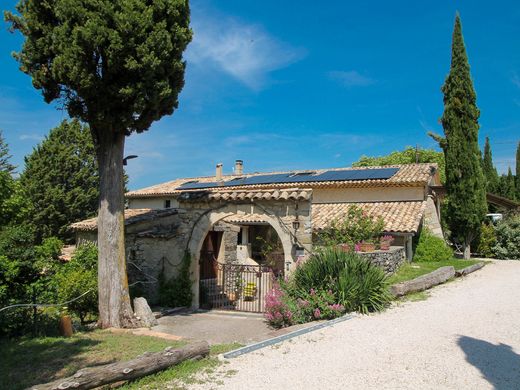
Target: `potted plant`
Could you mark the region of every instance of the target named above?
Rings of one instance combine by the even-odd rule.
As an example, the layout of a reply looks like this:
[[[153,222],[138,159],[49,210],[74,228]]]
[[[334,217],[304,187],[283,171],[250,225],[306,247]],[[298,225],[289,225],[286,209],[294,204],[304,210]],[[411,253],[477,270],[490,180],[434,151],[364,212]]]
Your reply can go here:
[[[371,252],[375,250],[375,242],[374,244],[373,240],[363,240],[358,244],[359,246],[359,250],[362,252]]]
[[[380,238],[380,249],[383,250],[389,250],[391,245],[394,240],[394,238],[390,235],[385,235]]]

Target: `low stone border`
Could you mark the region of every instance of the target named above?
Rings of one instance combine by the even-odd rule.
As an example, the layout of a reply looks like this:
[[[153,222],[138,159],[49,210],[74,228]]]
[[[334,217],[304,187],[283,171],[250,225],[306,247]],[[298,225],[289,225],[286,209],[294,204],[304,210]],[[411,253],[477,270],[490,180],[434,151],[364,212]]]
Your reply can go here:
[[[233,358],[270,346],[295,337],[311,332],[328,327],[333,325],[353,318],[353,315],[349,314],[344,315],[344,316],[301,329],[279,336],[266,340],[243,347],[237,349],[220,355],[221,358],[228,359]]]

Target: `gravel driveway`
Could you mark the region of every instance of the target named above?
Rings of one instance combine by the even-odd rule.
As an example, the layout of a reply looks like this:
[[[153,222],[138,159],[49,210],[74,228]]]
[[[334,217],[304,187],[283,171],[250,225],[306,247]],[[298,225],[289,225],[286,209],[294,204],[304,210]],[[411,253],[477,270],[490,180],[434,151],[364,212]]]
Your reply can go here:
[[[488,265],[476,273],[434,289],[427,300],[396,305],[383,313],[369,316],[361,316],[320,331],[301,336],[277,345],[230,360],[229,364],[222,365],[219,372],[209,382],[194,388],[241,389],[473,389],[520,389],[520,261],[500,261]]]

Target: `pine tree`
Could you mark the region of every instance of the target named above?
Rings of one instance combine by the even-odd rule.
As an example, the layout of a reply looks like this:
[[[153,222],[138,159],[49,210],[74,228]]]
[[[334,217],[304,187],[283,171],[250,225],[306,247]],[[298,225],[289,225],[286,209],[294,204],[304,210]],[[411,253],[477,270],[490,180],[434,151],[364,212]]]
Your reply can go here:
[[[12,157],[9,153],[9,147],[7,143],[5,141],[3,137],[2,130],[0,130],[0,172],[6,172],[10,174],[14,173],[14,170],[17,168],[9,162]]]
[[[497,171],[493,164],[492,157],[490,142],[488,137],[486,137],[484,152],[484,156],[482,162],[482,168],[485,180],[486,188],[487,192],[496,193],[498,184],[499,178]]]
[[[446,163],[446,187],[448,199],[447,214],[447,221],[451,231],[453,239],[463,244],[464,252],[464,258],[470,258],[471,241],[478,236],[479,230],[487,209],[485,193],[485,185],[478,143],[478,120],[480,113],[476,105],[476,95],[471,78],[469,65],[463,38],[460,18],[457,13],[453,33],[451,67],[442,89],[444,96],[444,111],[441,120],[443,126],[445,138],[432,134],[433,138],[437,140],[444,151]]]
[[[99,179],[94,147],[88,127],[81,125],[77,119],[70,122],[64,121],[57,127],[51,130],[49,134],[25,159],[25,169],[20,178],[21,184],[26,198],[33,207],[33,211],[29,217],[34,229],[37,242],[45,238],[55,236],[64,241],[71,241],[73,237],[67,226],[73,222],[94,216],[97,210],[99,191]]]

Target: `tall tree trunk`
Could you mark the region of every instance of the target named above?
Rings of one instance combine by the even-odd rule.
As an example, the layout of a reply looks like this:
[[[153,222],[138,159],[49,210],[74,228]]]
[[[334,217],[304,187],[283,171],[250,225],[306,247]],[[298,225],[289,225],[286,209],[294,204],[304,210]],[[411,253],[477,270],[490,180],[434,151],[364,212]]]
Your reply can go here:
[[[471,255],[471,248],[470,243],[465,241],[463,247],[463,259],[470,259]]]
[[[136,327],[138,322],[133,314],[130,301],[126,268],[124,232],[124,203],[123,180],[123,157],[125,136],[123,132],[115,132],[107,130],[101,130],[95,132],[97,148],[100,183],[100,198],[98,212],[98,248],[99,252],[98,265],[99,315],[99,324],[101,328],[114,327]]]

